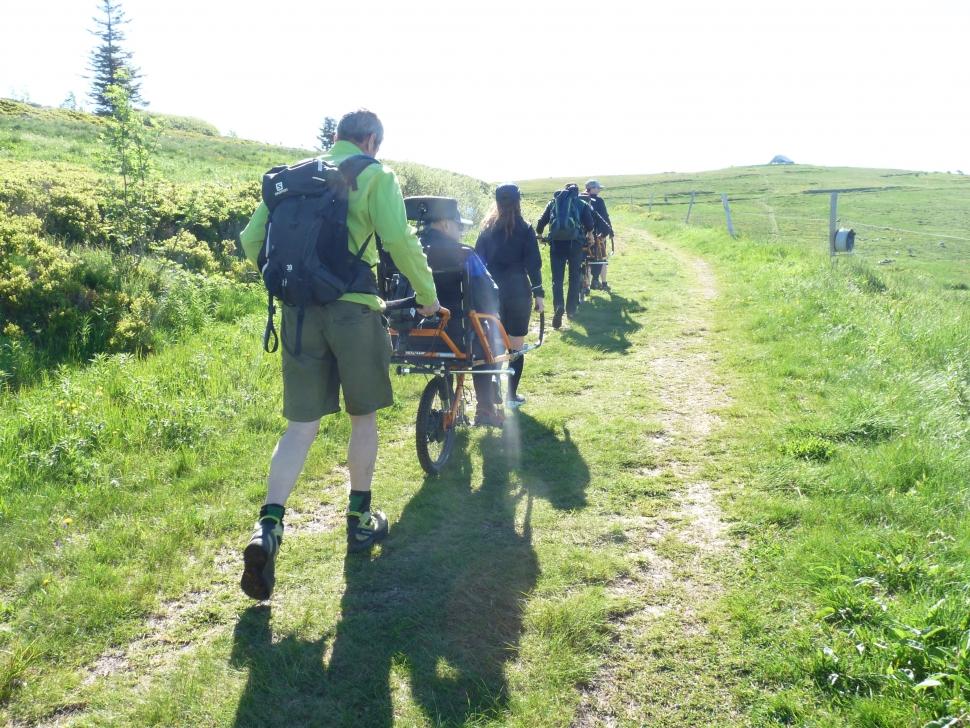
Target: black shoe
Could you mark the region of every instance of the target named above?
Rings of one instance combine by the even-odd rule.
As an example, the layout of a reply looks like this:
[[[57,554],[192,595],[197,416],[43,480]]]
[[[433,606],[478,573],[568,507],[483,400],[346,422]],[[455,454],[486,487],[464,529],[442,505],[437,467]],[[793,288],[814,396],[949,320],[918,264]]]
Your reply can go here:
[[[601,286],[600,287],[600,282],[597,280],[593,280],[591,283],[590,288],[593,290],[600,290]]]
[[[244,570],[239,584],[246,595],[257,600],[265,600],[271,596],[275,583],[275,560],[282,541],[284,527],[282,523],[267,519],[258,523],[249,543],[243,552]]]
[[[388,533],[388,522],[385,514],[379,511],[366,511],[362,513],[348,511],[347,528],[348,552],[353,553],[368,550],[376,543],[384,539]]]
[[[493,409],[491,410],[482,410],[477,412],[474,423],[476,427],[496,427],[500,428],[504,427],[504,416]]]
[[[608,292],[611,292],[611,289],[608,283],[604,282],[600,284],[600,290]]]
[[[563,309],[556,309],[553,316],[552,325],[554,329],[558,329],[561,327],[563,315]]]
[[[506,405],[511,408],[517,408],[526,402],[526,398],[517,393],[513,395],[510,395],[506,401]]]

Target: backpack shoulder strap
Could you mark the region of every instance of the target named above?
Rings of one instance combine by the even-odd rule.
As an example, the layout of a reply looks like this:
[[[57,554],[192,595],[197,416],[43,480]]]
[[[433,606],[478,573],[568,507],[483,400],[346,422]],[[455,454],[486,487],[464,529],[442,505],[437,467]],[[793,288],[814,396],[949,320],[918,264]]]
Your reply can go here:
[[[379,164],[378,160],[368,155],[362,154],[350,156],[341,163],[338,168],[345,178],[349,187],[353,190],[357,190],[357,178],[362,171],[372,164]]]

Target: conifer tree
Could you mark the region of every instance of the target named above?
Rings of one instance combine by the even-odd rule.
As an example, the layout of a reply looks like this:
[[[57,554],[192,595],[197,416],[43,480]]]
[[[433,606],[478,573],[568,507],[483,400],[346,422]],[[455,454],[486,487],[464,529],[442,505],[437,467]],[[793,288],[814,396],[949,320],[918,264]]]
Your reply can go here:
[[[146,252],[148,235],[151,224],[151,206],[155,192],[154,157],[159,134],[146,126],[143,113],[133,107],[129,94],[125,69],[121,69],[115,82],[107,87],[105,94],[111,112],[102,128],[100,161],[102,169],[109,174],[107,181],[107,216],[117,236],[120,247],[136,254],[138,258]]]
[[[108,90],[111,85],[123,85],[128,99],[135,105],[144,105],[144,101],[140,94],[140,72],[131,64],[132,53],[123,49],[122,43],[126,38],[122,27],[129,22],[120,4],[114,0],[101,0],[100,11],[102,16],[93,18],[97,28],[90,32],[100,39],[100,44],[92,51],[88,70],[92,73],[90,97],[95,106],[95,113],[103,116],[112,114],[113,108]]]
[[[331,117],[326,117],[318,135],[319,148],[324,152],[328,151],[334,145],[337,127],[337,122],[335,118]]]

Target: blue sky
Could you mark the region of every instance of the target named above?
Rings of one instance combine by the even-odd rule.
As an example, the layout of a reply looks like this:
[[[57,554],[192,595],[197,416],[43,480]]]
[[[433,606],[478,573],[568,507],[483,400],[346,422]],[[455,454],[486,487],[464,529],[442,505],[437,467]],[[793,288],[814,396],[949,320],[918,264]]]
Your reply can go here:
[[[970,171],[970,145],[966,140],[970,106],[970,63],[966,63],[970,3],[930,0],[919,3],[817,0],[806,3],[756,1],[671,3],[499,0],[481,4],[438,0],[343,2],[280,0],[274,4],[244,0],[122,0],[129,19],[127,44],[145,75],[143,90],[152,110],[200,117],[245,138],[310,146],[323,117],[365,105],[379,113],[387,126],[382,157],[417,161],[494,180],[552,176],[689,171],[764,162],[780,152],[802,163]],[[35,102],[56,106],[71,92],[86,97],[85,66],[95,39],[89,34],[97,0],[33,0],[28,5],[5,0],[0,25],[0,96],[27,96]]]

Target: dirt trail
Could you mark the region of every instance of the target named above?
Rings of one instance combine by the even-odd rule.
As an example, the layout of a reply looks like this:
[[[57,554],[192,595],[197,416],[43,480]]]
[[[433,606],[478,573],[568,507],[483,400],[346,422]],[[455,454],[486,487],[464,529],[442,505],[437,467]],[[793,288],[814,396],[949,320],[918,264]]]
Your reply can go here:
[[[585,689],[573,725],[579,728],[594,726],[674,725],[681,706],[692,704],[691,690],[705,689],[707,695],[716,694],[720,677],[703,673],[703,664],[712,652],[710,630],[703,613],[722,591],[717,565],[732,560],[734,552],[711,484],[703,478],[704,447],[721,423],[716,412],[730,401],[725,391],[712,376],[716,361],[709,334],[711,304],[718,296],[715,278],[705,262],[638,232],[629,231],[629,239],[657,248],[659,255],[676,261],[686,290],[669,312],[674,325],[669,333],[617,360],[619,370],[632,365],[649,372],[647,384],[660,404],[656,417],[662,429],[653,440],[656,465],[636,471],[641,478],[676,483],[666,507],[660,515],[631,517],[627,531],[631,567],[628,574],[608,587],[613,595],[631,605],[616,625],[616,640],[602,670]],[[238,549],[216,554],[213,583],[206,589],[166,603],[146,623],[144,634],[127,645],[108,650],[86,668],[77,708],[59,711],[39,724],[46,726],[65,726],[85,717],[84,694],[112,681],[131,682],[129,689],[143,694],[157,677],[167,673],[179,658],[225,632],[248,601],[238,591]],[[337,467],[304,490],[318,495],[289,512],[290,542],[341,527],[342,511],[332,504],[343,498],[347,472]],[[664,659],[697,666],[697,684],[681,680],[681,674],[666,671]],[[725,690],[717,708],[726,719],[738,715]],[[659,646],[677,654],[658,654],[652,631],[662,628],[670,637]]]
[[[677,323],[671,335],[657,340],[635,355],[647,360],[661,406],[657,416],[663,427],[663,436],[656,438],[658,466],[639,473],[645,477],[673,477],[676,484],[668,509],[655,518],[643,520],[630,536],[631,556],[636,565],[631,574],[610,587],[612,594],[633,604],[617,625],[617,637],[605,666],[583,694],[573,727],[636,725],[667,725],[692,698],[700,683],[684,684],[674,672],[664,678],[664,648],[677,648],[677,659],[705,661],[709,653],[709,630],[702,613],[723,591],[715,566],[734,557],[713,487],[701,476],[706,441],[720,424],[717,411],[730,401],[725,389],[713,379],[715,356],[709,341],[710,309],[718,294],[714,274],[705,262],[640,233],[641,243],[650,244],[677,261],[688,282],[686,294],[672,313]],[[725,720],[737,714],[726,695],[721,707]],[[667,636],[660,645],[648,636],[661,626]]]

